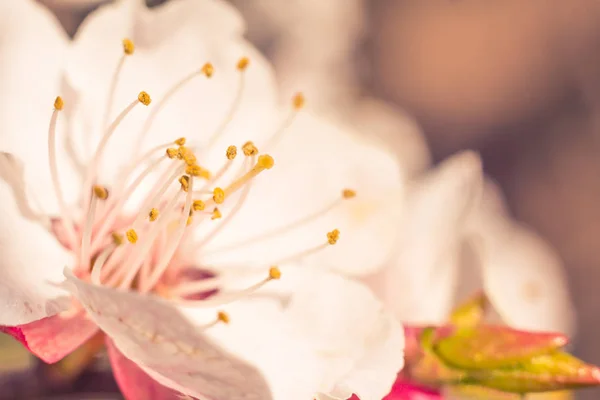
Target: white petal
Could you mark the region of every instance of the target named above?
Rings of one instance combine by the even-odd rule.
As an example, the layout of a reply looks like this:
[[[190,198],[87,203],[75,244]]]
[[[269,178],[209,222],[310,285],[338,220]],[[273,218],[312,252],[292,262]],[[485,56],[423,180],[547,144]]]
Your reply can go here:
[[[301,336],[312,345],[326,366],[320,391],[334,397],[345,398],[344,393],[349,394],[354,393],[360,398],[366,400],[379,400],[389,393],[398,373],[404,365],[404,335],[400,325],[391,314],[384,310],[382,305],[364,285],[340,276],[316,271],[305,271],[294,276],[302,287],[293,298],[287,313],[289,327],[294,334]]]
[[[572,304],[568,291],[562,263],[554,250],[540,237],[528,228],[513,221],[503,210],[502,200],[493,187],[488,185],[485,207],[473,223],[473,233],[478,245],[475,249],[480,253],[484,288],[497,311],[507,324],[522,329],[554,331],[572,334],[575,324]]]
[[[125,160],[132,160],[132,155],[185,135],[192,144],[205,144],[224,119],[238,89],[240,72],[236,70],[237,61],[243,56],[250,57],[250,64],[245,74],[245,87],[240,107],[222,140],[217,141],[212,152],[222,165],[227,145],[243,143],[269,133],[275,112],[275,84],[271,68],[261,55],[242,38],[243,24],[237,12],[224,2],[209,0],[177,0],[149,10],[138,1],[121,1],[100,8],[85,20],[75,38],[75,47],[69,65],[69,82],[81,97],[74,124],[86,134],[78,139],[77,147],[83,154],[90,155],[101,135],[113,74],[122,55],[122,39],[129,38],[135,43],[135,52],[125,60],[114,95],[109,122],[135,99],[140,91],[147,91],[153,100],[148,108],[140,106],[126,118],[115,133],[115,138],[109,142],[100,178],[108,184]],[[146,119],[173,86],[190,74],[200,69],[207,62],[211,62],[216,70],[211,80],[200,74],[178,91],[161,109],[148,132],[141,136]],[[203,166],[212,167],[212,160],[202,157]]]
[[[52,213],[58,211],[48,167],[48,127],[55,97],[60,94],[62,68],[66,56],[67,42],[66,35],[49,10],[33,1],[17,1],[9,0],[0,3],[0,34],[2,38],[0,42],[0,128],[0,151],[12,153],[18,156],[25,164],[24,173],[28,187],[44,198],[43,210]],[[62,150],[58,162],[66,199],[75,198],[75,182],[71,179],[74,175],[73,168],[68,156],[63,152],[63,132],[64,118],[59,117],[57,146]]]
[[[191,323],[170,304],[158,298],[91,285],[78,279],[69,271],[65,270],[68,281],[75,285],[74,294],[97,324],[113,341],[115,345],[126,357],[135,362],[161,384],[194,397],[218,400],[254,399],[259,400],[272,398],[269,389],[259,371],[221,348],[206,336],[202,334],[201,328]]]
[[[200,250],[200,255],[207,264],[228,264],[241,262],[265,266],[289,255],[326,243],[326,233],[336,228],[341,232],[339,242],[304,260],[308,264],[315,264],[347,274],[362,275],[381,267],[390,257],[397,237],[403,196],[403,182],[400,167],[394,157],[383,148],[345,127],[337,125],[302,111],[280,142],[272,151],[276,166],[257,177],[242,210],[221,235],[212,242],[212,247]],[[234,250],[211,255],[216,248],[261,236],[265,233],[315,214],[341,198],[342,190],[346,188],[356,190],[356,198],[342,201],[336,208],[286,231],[250,246],[237,246]]]
[[[397,156],[400,163],[409,176],[421,173],[431,164],[431,156],[424,136],[416,121],[408,114],[381,101],[373,98],[362,99],[357,106],[352,121],[358,124],[358,129],[365,134],[375,135],[383,140]]]
[[[402,224],[403,236],[397,251],[398,257],[393,265],[386,269],[378,279],[379,288],[385,301],[396,313],[401,320],[416,323],[438,323],[445,321],[451,308],[457,281],[463,231],[469,214],[478,204],[482,187],[482,173],[480,159],[474,152],[466,151],[450,158],[418,182],[409,195],[404,220]]]
[[[68,294],[54,285],[63,281],[62,270],[65,265],[72,265],[72,259],[47,230],[31,209],[23,187],[22,165],[14,156],[0,152],[0,220],[2,224],[0,231],[0,303],[0,325],[14,326],[34,321],[57,313],[65,309],[70,305]]]

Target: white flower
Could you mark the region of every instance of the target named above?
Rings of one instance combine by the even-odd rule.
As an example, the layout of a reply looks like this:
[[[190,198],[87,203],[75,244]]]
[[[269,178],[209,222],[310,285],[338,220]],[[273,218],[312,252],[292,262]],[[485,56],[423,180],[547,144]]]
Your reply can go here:
[[[2,69],[0,103],[0,200],[0,246],[3,256],[0,266],[0,329],[11,333],[47,362],[58,360],[101,329],[108,335],[108,346],[118,381],[127,398],[143,398],[154,390],[212,399],[306,399],[319,393],[343,400],[355,392],[362,400],[379,399],[388,392],[403,361],[403,336],[399,325],[363,285],[325,271],[334,268],[358,275],[379,268],[391,254],[399,216],[393,211],[403,192],[401,172],[393,157],[367,141],[349,136],[345,131],[308,113],[299,113],[305,99],[299,94],[282,113],[278,105],[270,66],[243,40],[244,22],[230,6],[215,0],[178,0],[149,11],[139,0],[123,0],[96,10],[85,22],[70,43],[46,10],[33,2],[12,0],[0,6]],[[61,284],[64,265],[68,284]]]

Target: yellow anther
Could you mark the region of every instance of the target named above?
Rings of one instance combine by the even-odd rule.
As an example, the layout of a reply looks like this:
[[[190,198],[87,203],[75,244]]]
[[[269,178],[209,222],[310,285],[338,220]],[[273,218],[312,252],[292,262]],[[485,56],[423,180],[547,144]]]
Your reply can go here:
[[[336,244],[339,239],[340,233],[341,232],[337,229],[335,229],[332,231],[327,233],[328,244],[332,245]]]
[[[209,78],[212,77],[212,76],[214,72],[214,68],[212,64],[211,63],[208,63],[204,64],[201,70],[201,71],[205,76]]]
[[[304,107],[305,103],[305,99],[303,94],[302,93],[298,93],[294,95],[293,100],[293,107],[297,110],[298,110]]]
[[[191,165],[187,166],[185,170],[186,174],[194,176],[200,176],[201,172],[202,172],[202,168],[196,164]]]
[[[217,317],[219,321],[224,323],[227,324],[230,322],[230,319],[228,314],[222,311],[219,311],[217,315]]]
[[[126,233],[126,236],[129,242],[133,244],[134,244],[137,242],[138,238],[137,232],[132,228],[133,229],[129,229]]]
[[[252,156],[257,154],[258,152],[258,150],[254,143],[250,141],[247,141],[242,147],[243,152],[245,156]]]
[[[143,104],[146,106],[147,106],[151,103],[151,99],[149,94],[147,92],[143,91],[141,91],[138,96],[138,100]]]
[[[174,143],[178,145],[179,146],[184,146],[186,142],[186,138],[185,137],[181,137],[174,141]]]
[[[94,185],[93,188],[94,195],[99,199],[102,200],[106,200],[108,197],[109,193],[107,189],[103,187],[98,185]]]
[[[270,155],[266,154],[259,156],[257,164],[260,168],[267,169],[271,169],[274,165],[274,160]]]
[[[193,222],[193,218],[190,214],[190,217],[189,215],[186,222],[186,226],[192,225],[190,224]]]
[[[280,279],[281,277],[281,272],[279,268],[275,266],[272,266],[269,270],[269,279],[276,280]]]
[[[225,198],[225,193],[223,189],[219,187],[218,187],[214,189],[213,194],[213,199],[216,204],[221,204],[224,202]]]
[[[247,57],[243,57],[238,61],[237,65],[237,69],[241,71],[243,71],[248,67],[249,63],[249,58]]]
[[[187,192],[189,188],[189,176],[185,175],[183,175],[179,178],[178,182],[179,181],[181,185],[181,189]]]
[[[192,207],[193,211],[203,211],[205,208],[205,203],[201,200],[194,200],[192,204]]]
[[[58,95],[55,99],[54,104],[54,108],[59,111],[63,109],[64,105],[64,103],[63,99],[59,96]]]
[[[345,189],[342,191],[342,195],[344,199],[350,199],[356,197],[356,191],[355,191],[351,189]]]
[[[111,234],[113,242],[116,246],[119,246],[123,244],[124,242],[124,236],[116,232],[114,232]]]
[[[190,149],[184,146],[180,146],[178,150],[178,158],[184,160],[187,165],[189,166],[195,164],[197,160],[196,156],[193,153]]]
[[[227,159],[232,160],[236,157],[237,153],[237,147],[232,145],[228,147],[226,151],[226,155]]]
[[[211,218],[213,220],[218,219],[222,217],[222,215],[219,209],[215,207],[215,209],[213,211]]]
[[[126,55],[130,55],[134,53],[135,47],[134,43],[129,39],[125,38],[122,42],[123,46],[123,50]]]
[[[151,222],[156,221],[159,215],[159,210],[153,207],[149,213],[149,219]]]
[[[166,151],[166,155],[171,159],[178,157],[179,153],[178,149],[172,148],[168,148]]]

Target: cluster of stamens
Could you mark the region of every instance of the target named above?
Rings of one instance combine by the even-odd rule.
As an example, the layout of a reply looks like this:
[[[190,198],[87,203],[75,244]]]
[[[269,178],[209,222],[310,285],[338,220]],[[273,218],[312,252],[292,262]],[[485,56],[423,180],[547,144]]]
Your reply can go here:
[[[186,138],[182,137],[151,149],[129,166],[126,173],[109,189],[96,183],[98,176],[97,172],[107,143],[123,119],[139,104],[150,106],[151,96],[142,91],[132,103],[126,107],[106,129],[91,160],[85,177],[83,207],[86,217],[78,224],[63,199],[56,164],[55,143],[57,115],[65,106],[61,97],[56,97],[49,133],[49,156],[51,173],[61,211],[61,220],[69,248],[80,254],[77,267],[84,277],[87,273],[93,283],[123,288],[134,288],[143,293],[151,291],[164,293],[156,289],[167,271],[186,232],[207,220],[221,220],[207,237],[197,244],[200,248],[221,232],[243,204],[253,180],[265,171],[274,167],[275,161],[269,154],[260,154],[257,146],[249,141],[241,145],[244,167],[228,184],[217,185],[238,157],[238,147],[231,145],[225,150],[225,164],[213,173],[201,165],[193,147],[188,146]],[[219,290],[224,282],[218,277],[177,284],[167,291],[167,296],[177,301],[209,306],[217,306],[251,293],[270,281],[281,278],[281,270],[273,265],[268,270],[267,277],[246,290],[233,293],[220,293],[203,300],[187,300],[188,296],[213,290]],[[353,198],[356,194],[353,190],[345,189],[337,200],[323,209],[287,225],[220,249],[212,250],[218,252],[260,241],[291,230],[329,212],[344,200]],[[165,161],[169,164],[153,186],[140,207],[137,215],[128,218],[124,213],[125,202]],[[240,74],[239,89],[226,116],[208,142],[209,147],[225,132],[239,105],[244,85],[244,73],[248,68],[250,60],[243,56],[235,66]],[[176,83],[153,109],[144,126],[142,134],[149,129],[156,115],[168,99],[195,77],[200,76],[211,78],[215,72],[213,64],[207,63],[198,70]],[[266,146],[274,145],[304,104],[304,97],[299,93],[292,99],[292,112],[271,137]],[[336,228],[326,234],[326,242],[279,261],[278,265],[285,264],[334,244],[339,240],[340,232]],[[123,55],[114,74],[111,96],[126,58],[134,53],[135,45],[126,38],[123,42]],[[238,191],[237,202],[224,217],[219,207],[232,199]],[[123,220],[131,222],[125,228],[113,230],[116,223]],[[226,313],[219,312],[217,320],[226,323],[230,320]],[[169,197],[176,182],[179,190]],[[146,166],[139,175],[133,175],[141,166]],[[203,183],[201,190],[193,188],[199,182]]]

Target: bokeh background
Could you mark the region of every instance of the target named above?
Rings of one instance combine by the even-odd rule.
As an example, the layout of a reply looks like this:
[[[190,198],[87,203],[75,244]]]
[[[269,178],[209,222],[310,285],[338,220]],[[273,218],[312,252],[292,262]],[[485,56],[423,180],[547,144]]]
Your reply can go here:
[[[248,37],[273,60],[285,91],[302,87],[324,112],[354,117],[357,126],[365,126],[393,140],[395,134],[386,118],[394,118],[382,110],[381,100],[388,102],[391,111],[411,114],[421,128],[434,163],[461,149],[472,148],[482,152],[486,173],[500,183],[514,217],[532,227],[556,248],[564,262],[578,317],[578,329],[573,352],[588,362],[600,364],[600,245],[600,47],[600,2],[593,0],[232,0],[248,18]],[[6,338],[0,336],[0,365],[21,370],[22,385],[35,394],[37,385],[53,386],[40,377],[39,368]],[[73,34],[81,21],[100,1],[88,0],[39,0],[54,10],[68,32]],[[116,391],[114,384],[102,376],[102,360],[98,360],[98,371],[91,371],[80,383],[82,391]],[[414,170],[422,169],[430,160],[414,136],[402,150]],[[600,399],[600,391],[581,391],[580,399]],[[63,400],[65,390],[58,385],[53,391]]]

